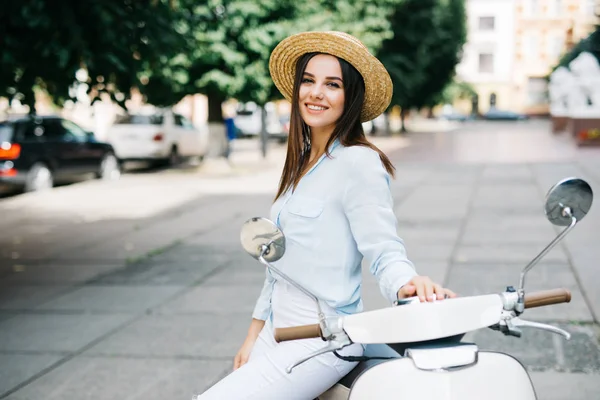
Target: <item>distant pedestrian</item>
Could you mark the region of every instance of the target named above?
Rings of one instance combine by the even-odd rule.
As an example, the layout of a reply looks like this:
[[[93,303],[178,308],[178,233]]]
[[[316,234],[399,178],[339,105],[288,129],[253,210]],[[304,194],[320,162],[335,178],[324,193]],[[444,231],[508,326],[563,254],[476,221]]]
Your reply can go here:
[[[270,72],[275,84],[292,105],[287,156],[275,201],[271,209],[271,217],[287,236],[286,254],[274,264],[283,272],[316,294],[327,317],[362,312],[361,265],[363,256],[369,260],[371,272],[377,277],[381,291],[390,303],[400,298],[418,296],[424,301],[456,296],[451,291],[416,273],[413,265],[407,257],[403,241],[398,237],[389,180],[395,170],[386,155],[366,139],[361,122],[372,120],[386,110],[391,100],[392,82],[384,67],[357,38],[341,32],[306,32],[286,38],[276,47],[270,58]],[[234,371],[203,394],[198,399],[314,399],[352,370],[357,363],[344,361],[330,352],[311,359],[287,374],[284,369],[293,362],[324,345],[321,339],[307,339],[276,343],[273,336],[275,328],[318,323],[317,308],[312,299],[288,283],[267,271],[267,277],[253,313],[248,334],[234,361]],[[343,355],[361,356],[365,348],[359,344],[353,344],[339,351]]]

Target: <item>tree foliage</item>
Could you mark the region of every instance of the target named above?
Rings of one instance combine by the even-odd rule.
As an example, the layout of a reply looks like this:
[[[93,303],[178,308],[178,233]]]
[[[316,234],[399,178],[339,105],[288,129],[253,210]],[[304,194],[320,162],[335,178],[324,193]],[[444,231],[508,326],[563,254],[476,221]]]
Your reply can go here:
[[[133,86],[138,86],[144,79],[143,71],[163,68],[167,61],[185,47],[181,36],[174,28],[178,17],[169,1],[149,0],[107,0],[99,1],[65,0],[58,2],[39,0],[24,0],[19,2],[3,1],[0,10],[0,95],[10,99],[19,98],[34,111],[34,87],[46,90],[59,105],[71,97],[70,88],[74,82],[76,72],[82,68],[86,69],[89,77],[86,83],[91,94],[109,93],[114,101],[123,104]]]
[[[379,52],[379,57],[390,73],[394,84],[394,92],[392,104],[400,106],[404,111],[411,108],[420,108],[437,104],[442,98],[444,89],[452,80],[461,55],[461,50],[466,40],[466,17],[464,0],[404,0],[396,9],[391,18],[394,34],[393,38],[384,41]]]
[[[181,2],[189,14],[187,22],[195,49],[180,60],[189,74],[189,85],[178,88],[168,88],[164,90],[182,90],[182,95],[190,93],[203,93],[209,97],[209,121],[221,121],[220,103],[231,96],[241,101],[252,101],[261,104],[280,96],[270,78],[268,67],[269,56],[276,45],[283,39],[291,34],[312,30],[342,30],[359,37],[370,49],[376,49],[384,38],[391,37],[391,27],[388,17],[399,0],[380,0],[376,2],[365,0],[315,0],[308,2],[300,2],[292,0],[266,0],[258,2],[251,0],[210,0],[203,5],[191,0]],[[168,83],[169,79],[153,74],[161,82]],[[150,94],[149,101],[154,100]]]

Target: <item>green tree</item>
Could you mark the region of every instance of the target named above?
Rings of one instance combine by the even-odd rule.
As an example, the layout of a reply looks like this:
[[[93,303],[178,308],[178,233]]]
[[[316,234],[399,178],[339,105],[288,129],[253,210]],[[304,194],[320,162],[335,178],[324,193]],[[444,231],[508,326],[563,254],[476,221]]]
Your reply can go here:
[[[145,79],[144,71],[164,69],[163,76],[167,76],[170,60],[186,46],[182,35],[175,29],[180,18],[171,0],[65,0],[58,2],[42,0],[25,0],[17,2],[5,1],[0,7],[0,95],[12,99],[17,98],[30,107],[30,112],[34,113],[34,88],[46,90],[59,106],[72,97],[70,89],[75,81],[76,71],[86,69],[89,77],[86,82],[92,95],[98,96],[102,93],[108,93],[114,101],[122,105],[130,94],[130,89],[143,83]]]
[[[390,73],[394,86],[392,105],[401,106],[402,130],[405,131],[404,118],[409,109],[430,106],[437,103],[441,98],[444,89],[452,80],[455,68],[460,58],[460,51],[466,39],[466,28],[464,0],[405,0],[399,4],[391,18],[394,34],[393,38],[384,41],[379,52],[379,57]]]
[[[384,38],[391,37],[391,27],[388,17],[399,0],[381,0],[375,3],[367,0],[345,1],[316,0],[308,2],[300,2],[292,0],[267,0],[259,2],[244,0],[210,0],[206,4],[196,5],[192,1],[188,7],[192,16],[189,26],[196,47],[182,63],[186,65],[189,76],[189,85],[182,87],[183,93],[203,93],[209,97],[209,122],[222,122],[221,103],[228,98],[232,97],[244,102],[251,101],[261,104],[280,97],[271,80],[268,69],[269,56],[276,45],[283,39],[293,33],[312,30],[342,30],[359,37],[370,49],[376,49]]]

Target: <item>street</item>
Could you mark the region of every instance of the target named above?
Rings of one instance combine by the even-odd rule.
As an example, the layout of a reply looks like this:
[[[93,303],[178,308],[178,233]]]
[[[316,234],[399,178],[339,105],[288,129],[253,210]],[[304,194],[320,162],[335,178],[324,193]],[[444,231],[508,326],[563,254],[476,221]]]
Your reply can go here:
[[[230,162],[209,158],[199,166],[127,173],[117,182],[88,181],[43,192],[0,198],[0,366],[0,399],[21,400],[190,399],[230,372],[235,353],[243,341],[265,275],[262,266],[241,250],[239,228],[251,216],[268,216],[284,159],[285,147],[274,143],[266,160],[261,159],[256,141],[236,143]],[[371,138],[392,159],[398,174],[392,185],[399,232],[420,274],[427,275],[463,296],[500,292],[510,285],[517,286],[520,270],[544,248],[560,230],[545,220],[544,207],[545,194],[556,181],[572,176],[583,178],[600,194],[600,148],[577,149],[568,137],[551,135],[548,121],[533,120],[521,122],[470,122],[452,131]],[[519,340],[488,329],[469,333],[464,341],[475,341],[481,349],[504,350],[527,366],[540,399],[593,399],[600,393],[600,245],[600,200],[598,196],[586,218],[528,274],[525,289],[531,291],[564,287],[572,291],[572,302],[525,312],[523,319],[552,323],[572,333],[571,341],[544,331],[526,330]],[[388,306],[365,267],[363,294],[367,310]]]

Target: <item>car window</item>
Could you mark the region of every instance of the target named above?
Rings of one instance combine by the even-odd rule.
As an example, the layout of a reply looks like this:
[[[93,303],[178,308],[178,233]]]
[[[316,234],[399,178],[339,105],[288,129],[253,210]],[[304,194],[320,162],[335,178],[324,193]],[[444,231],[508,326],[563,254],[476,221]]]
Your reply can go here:
[[[6,123],[0,123],[0,143],[3,142],[9,142],[12,140],[13,134],[13,128],[12,124]]]
[[[70,121],[66,120],[61,120],[61,124],[64,129],[64,136],[67,140],[71,140],[77,142],[84,142],[88,141],[88,137],[86,131],[74,123]]]
[[[115,124],[132,125],[163,125],[163,116],[158,114],[154,115],[137,115],[128,115],[117,117]]]
[[[24,121],[15,123],[15,128],[16,138],[23,141],[28,142],[34,141],[37,142],[42,141],[46,138],[45,132],[45,128],[40,122],[36,122],[31,120]]]
[[[187,129],[192,129],[194,128],[192,123],[189,120],[182,116],[177,114],[174,114],[174,117],[175,123],[177,126],[181,126]]]
[[[64,129],[59,119],[46,119],[42,121],[43,130],[44,130],[43,134],[43,138],[47,140],[56,141],[61,140],[64,134]],[[34,130],[34,134],[38,135],[39,129],[37,126]]]

